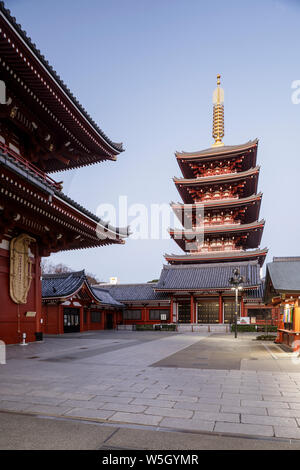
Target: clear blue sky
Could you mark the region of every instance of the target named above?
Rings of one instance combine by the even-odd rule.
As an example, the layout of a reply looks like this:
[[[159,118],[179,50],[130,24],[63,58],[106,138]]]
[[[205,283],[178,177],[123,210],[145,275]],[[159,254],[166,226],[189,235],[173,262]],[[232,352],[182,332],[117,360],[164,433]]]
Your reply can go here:
[[[180,199],[171,177],[181,175],[174,156],[176,150],[195,151],[211,146],[212,95],[218,73],[222,74],[222,85],[225,91],[225,144],[232,146],[259,137],[258,162],[261,166],[259,189],[264,193],[261,216],[267,220],[261,246],[269,247],[268,262],[273,256],[300,255],[299,239],[300,227],[299,207],[300,197],[300,105],[291,104],[292,82],[300,79],[300,0],[218,0],[214,1],[194,0],[57,0],[48,1],[27,0],[10,0],[5,4],[88,112],[113,141],[123,141],[126,151],[114,162],[108,162],[70,172],[54,174],[55,180],[65,180],[65,192],[94,213],[101,202],[117,204],[119,195],[127,195],[129,204],[169,203]],[[120,282],[148,281],[159,276],[164,260],[163,253],[181,253],[173,240],[129,240],[126,245],[59,253],[49,258],[52,263],[64,263],[77,270],[84,268],[104,280],[116,275]]]

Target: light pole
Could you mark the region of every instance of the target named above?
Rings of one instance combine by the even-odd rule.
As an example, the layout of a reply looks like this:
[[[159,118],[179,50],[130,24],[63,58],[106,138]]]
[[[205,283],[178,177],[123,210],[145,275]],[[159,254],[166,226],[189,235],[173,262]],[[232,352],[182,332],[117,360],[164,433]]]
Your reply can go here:
[[[245,283],[245,279],[242,275],[241,277],[238,267],[233,270],[233,276],[229,279],[229,283],[233,286],[232,288],[235,292],[235,338],[237,338],[237,326],[238,306],[238,291],[243,289],[242,284]]]

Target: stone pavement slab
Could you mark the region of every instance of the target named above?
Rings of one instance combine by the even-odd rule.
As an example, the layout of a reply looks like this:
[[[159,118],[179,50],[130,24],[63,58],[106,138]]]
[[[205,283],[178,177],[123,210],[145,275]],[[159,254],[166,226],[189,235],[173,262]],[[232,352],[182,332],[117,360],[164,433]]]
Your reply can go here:
[[[272,426],[262,425],[235,423],[231,423],[217,422],[214,428],[214,432],[218,432],[236,434],[240,434],[258,436],[274,436],[274,431]]]
[[[123,338],[123,332],[103,334],[92,334],[90,338],[83,334],[67,340],[54,338],[43,344],[39,353],[39,345],[35,344],[30,354],[38,356],[34,359],[17,346],[10,349],[11,358],[5,366],[0,366],[0,410],[56,416],[95,421],[99,423],[122,423],[126,425],[161,427],[169,429],[180,429],[191,432],[211,432],[280,438],[280,428],[283,434],[288,435],[287,428],[296,440],[300,429],[300,372],[289,366],[285,370],[283,364],[290,360],[283,354],[276,361],[264,346],[253,349],[251,339],[245,337],[236,341],[230,336],[225,337],[214,335],[209,337],[194,333],[156,335],[132,334],[128,340],[128,332]],[[191,362],[185,368],[183,358],[191,360],[191,351],[205,351],[210,351],[209,368],[191,367]],[[184,367],[159,366],[152,363],[163,361],[173,355],[177,356]],[[240,357],[253,356],[254,352],[262,354],[263,361],[248,361],[253,363],[250,370],[240,361]],[[218,358],[214,364],[213,345],[219,343]],[[227,365],[239,363],[241,368],[229,369]],[[79,340],[87,349],[80,352]],[[221,359],[222,347],[226,353],[222,364]],[[227,363],[230,354],[236,356]]]

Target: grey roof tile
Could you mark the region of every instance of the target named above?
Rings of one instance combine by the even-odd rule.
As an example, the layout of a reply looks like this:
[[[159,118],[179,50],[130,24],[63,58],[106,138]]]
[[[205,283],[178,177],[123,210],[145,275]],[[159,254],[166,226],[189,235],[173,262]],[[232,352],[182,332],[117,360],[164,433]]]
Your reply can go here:
[[[251,262],[229,263],[207,264],[183,265],[179,266],[169,265],[163,267],[160,279],[156,287],[157,289],[168,290],[203,290],[226,289],[230,288],[229,279],[232,275],[233,268],[239,268],[240,274],[245,277],[246,281],[243,287],[248,288],[260,285],[260,267],[256,260]]]
[[[133,284],[123,284],[109,285],[105,285],[105,288],[109,290],[109,292],[113,298],[119,301],[139,301],[164,300],[168,300],[168,295],[163,293],[155,292],[156,283],[137,283]]]
[[[42,278],[42,299],[57,298],[64,298],[76,293],[85,283],[94,297],[102,304],[119,307],[123,307],[123,305],[112,297],[107,289],[91,287],[85,274],[84,269],[83,271],[53,274],[44,274]]]

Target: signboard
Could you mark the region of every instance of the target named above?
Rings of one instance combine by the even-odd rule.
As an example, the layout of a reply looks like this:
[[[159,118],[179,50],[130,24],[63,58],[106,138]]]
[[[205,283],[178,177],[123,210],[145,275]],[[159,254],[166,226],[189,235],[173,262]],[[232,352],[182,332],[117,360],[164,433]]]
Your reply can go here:
[[[36,316],[36,312],[30,311],[29,311],[25,313],[26,317],[35,317]]]
[[[237,324],[241,325],[246,324],[250,324],[250,317],[241,317],[237,320]]]

